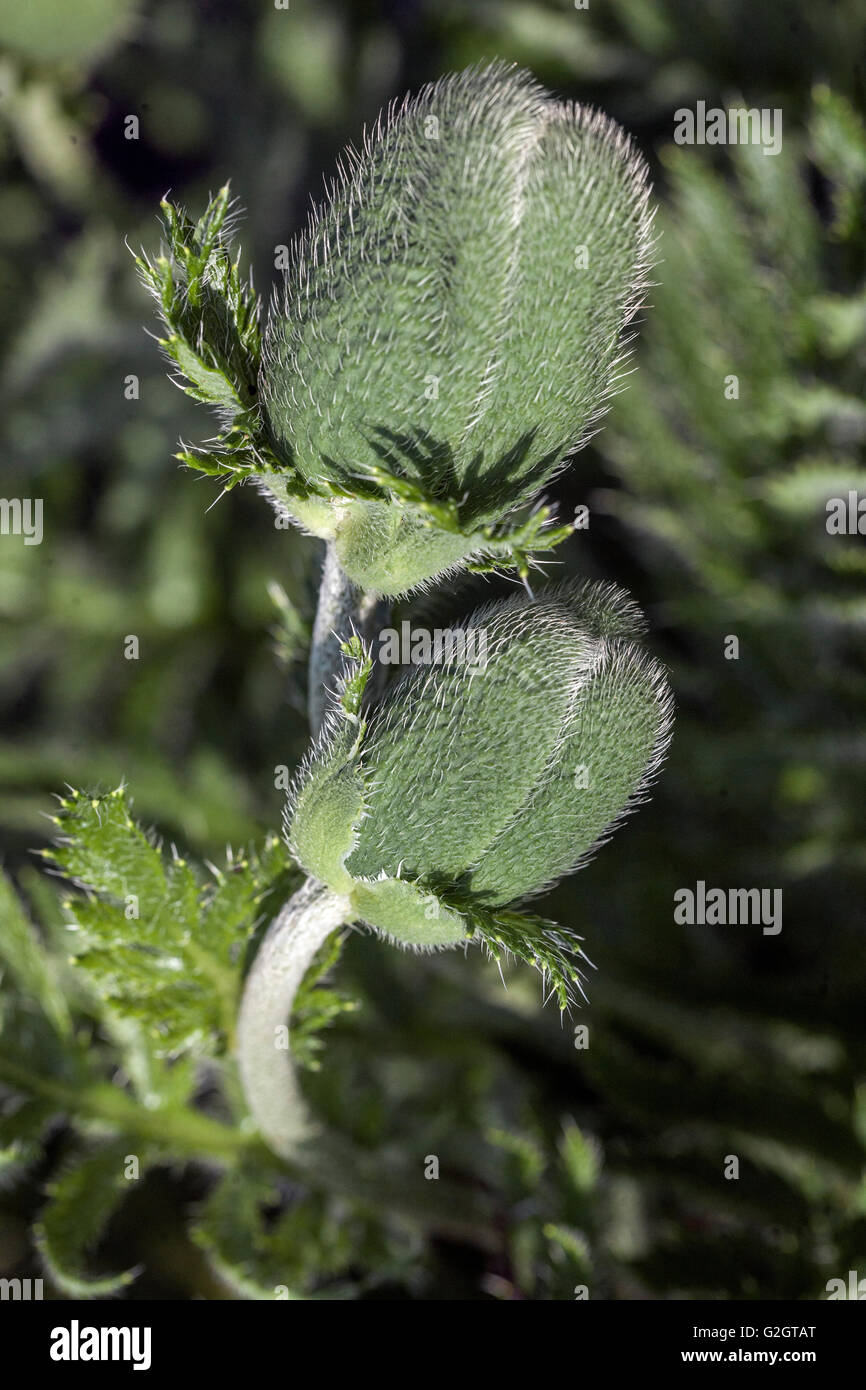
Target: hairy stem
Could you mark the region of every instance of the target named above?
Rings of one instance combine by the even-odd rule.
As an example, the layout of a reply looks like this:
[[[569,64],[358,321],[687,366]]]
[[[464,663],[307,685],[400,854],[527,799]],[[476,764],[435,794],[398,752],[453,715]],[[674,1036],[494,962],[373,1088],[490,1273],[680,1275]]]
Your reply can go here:
[[[314,1127],[303,1100],[284,1038],[296,992],[313,958],[329,935],[350,918],[349,902],[314,880],[308,880],[279,912],[266,933],[245,982],[237,1026],[237,1053],[240,1075],[249,1108],[268,1144],[283,1158],[289,1158],[299,1145],[313,1134]]]
[[[341,641],[350,636],[353,629],[366,641],[370,640],[377,627],[387,625],[389,608],[387,603],[361,591],[350,581],[341,568],[333,543],[328,543],[326,550],[309,662],[308,681],[308,707],[311,730],[314,737],[319,733],[327,706],[328,691],[334,689],[335,679],[342,667]]]

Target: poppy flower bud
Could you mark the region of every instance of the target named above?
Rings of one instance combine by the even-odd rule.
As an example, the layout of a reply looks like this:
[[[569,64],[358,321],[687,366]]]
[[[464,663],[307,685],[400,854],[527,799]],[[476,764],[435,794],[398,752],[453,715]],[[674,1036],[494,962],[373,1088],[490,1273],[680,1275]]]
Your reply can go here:
[[[304,870],[350,900],[357,916],[405,945],[447,945],[466,936],[473,905],[492,910],[539,893],[584,863],[637,801],[662,762],[670,738],[672,701],[663,669],[641,646],[642,619],[636,606],[615,586],[587,584],[555,588],[534,601],[521,597],[480,608],[464,625],[465,641],[450,644],[441,661],[411,668],[391,689],[364,725],[333,722],[303,771],[287,816],[288,841]]]
[[[306,528],[332,542],[349,579],[371,592],[402,594],[455,566],[522,562],[527,551],[552,545],[545,512],[526,521],[525,508],[594,428],[625,360],[623,332],[640,305],[653,250],[646,164],[619,127],[599,111],[553,100],[527,72],[497,63],[443,78],[381,120],[359,153],[348,151],[326,201],[291,247],[283,291],[274,298],[265,337],[260,392],[272,452],[281,465],[258,476],[264,491]]]

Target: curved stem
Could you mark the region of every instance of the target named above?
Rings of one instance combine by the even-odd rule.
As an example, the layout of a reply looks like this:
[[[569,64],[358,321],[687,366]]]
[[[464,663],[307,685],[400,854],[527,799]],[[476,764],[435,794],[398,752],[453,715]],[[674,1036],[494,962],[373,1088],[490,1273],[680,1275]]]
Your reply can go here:
[[[350,918],[350,902],[314,880],[308,880],[282,909],[268,928],[245,982],[238,1019],[236,1048],[241,1080],[250,1110],[268,1144],[281,1156],[288,1159],[297,1147],[313,1133],[314,1125],[306,1109],[284,1038],[296,992],[315,954],[330,934]]]
[[[357,588],[342,571],[333,542],[327,544],[311,646],[308,676],[308,706],[310,726],[314,737],[319,733],[327,706],[327,697],[342,666],[340,640],[348,637],[353,629],[367,642],[377,627],[388,624],[389,604]]]

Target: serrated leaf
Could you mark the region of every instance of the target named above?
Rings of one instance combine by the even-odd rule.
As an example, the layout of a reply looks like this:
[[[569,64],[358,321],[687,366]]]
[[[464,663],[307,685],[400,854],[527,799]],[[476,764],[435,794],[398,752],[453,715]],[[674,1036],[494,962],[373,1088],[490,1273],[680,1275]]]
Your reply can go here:
[[[840,239],[850,238],[862,223],[863,190],[866,185],[866,126],[859,114],[844,96],[821,85],[814,92],[815,110],[811,124],[811,133],[816,161],[830,181],[835,214],[834,231]]]
[[[268,894],[284,891],[287,897],[297,877],[278,838],[270,837],[261,850],[230,858],[223,869],[213,868],[207,880],[176,853],[169,860],[149,841],[132,819],[122,789],[103,798],[74,795],[64,804],[60,819],[65,838],[45,857],[91,892],[69,901],[70,939],[76,966],[89,975],[103,1002],[116,1017],[140,1025],[161,1054],[173,1054],[189,1047],[204,1051],[224,1047],[234,1028],[242,949],[265,910]]]
[[[138,897],[140,907],[162,903],[165,893],[165,878],[160,853],[132,820],[122,786],[107,795],[91,796],[75,791],[62,803],[58,821],[63,837],[58,844],[43,853],[43,857],[76,883],[118,901],[133,893]]]
[[[299,1067],[314,1071],[320,1068],[319,1054],[325,1044],[321,1035],[341,1014],[355,1011],[358,1006],[356,1001],[343,993],[323,984],[324,979],[335,967],[340,957],[346,938],[344,933],[334,932],[325,942],[313,959],[295,996],[292,1008],[291,1029],[292,1060]]]
[[[515,1160],[521,1184],[525,1191],[533,1192],[537,1189],[546,1165],[544,1154],[538,1143],[529,1135],[492,1126],[487,1132],[485,1137],[489,1143]]]
[[[326,1292],[309,1292],[312,1283],[337,1272],[349,1261],[351,1248],[345,1222],[330,1212],[327,1199],[307,1193],[303,1201],[283,1213],[269,1229],[264,1222],[263,1206],[280,1198],[259,1175],[240,1170],[226,1175],[207,1199],[192,1230],[193,1238],[206,1255],[217,1276],[234,1292],[244,1299],[286,1301],[352,1298],[354,1291],[345,1286],[333,1287]]]
[[[588,1241],[582,1233],[571,1228],[554,1223],[546,1223],[543,1228],[543,1235],[557,1251],[561,1252],[571,1260],[577,1272],[587,1276],[591,1271],[593,1263]]]
[[[202,914],[197,941],[214,959],[227,962],[237,955],[238,946],[267,912],[271,903],[276,908],[298,885],[300,875],[290,860],[282,843],[276,836],[269,836],[260,849],[252,849],[232,858],[224,868],[211,867],[213,881],[204,891],[202,897]]]
[[[22,1101],[5,1101],[6,1110],[0,1117],[0,1184],[14,1180],[29,1164],[37,1159],[41,1153],[42,1136],[54,1113],[54,1107],[44,1100],[26,1099]]]
[[[131,1283],[137,1273],[132,1269],[111,1275],[94,1275],[89,1271],[87,1258],[117,1207],[129,1190],[130,1182],[124,1176],[124,1163],[128,1156],[128,1144],[109,1145],[76,1161],[48,1187],[48,1203],[43,1209],[34,1231],[37,1248],[52,1281],[70,1298],[101,1298],[116,1294]],[[140,1176],[145,1169],[145,1155],[138,1154]]]
[[[250,284],[242,283],[238,261],[229,255],[236,206],[230,201],[228,184],[210,202],[202,217],[194,225],[186,213],[166,200],[161,205],[165,237],[164,253],[152,261],[143,255],[136,260],[142,280],[156,300],[160,316],[168,332],[163,347],[188,379],[191,396],[221,409],[228,428],[235,423],[237,415],[256,403],[260,342],[258,325],[259,303]]]
[[[599,1145],[593,1137],[584,1135],[576,1123],[570,1120],[563,1126],[563,1132],[558,1145],[559,1154],[571,1185],[577,1193],[583,1195],[592,1192],[597,1185],[601,1166],[601,1158]]]
[[[58,978],[56,966],[39,940],[9,879],[0,873],[0,972],[11,974],[21,995],[39,1008],[61,1036],[67,1035],[71,1027],[69,1013]]]
[[[586,959],[577,943],[579,939],[563,931],[556,923],[523,911],[487,910],[472,904],[464,904],[463,911],[479,936],[489,957],[498,963],[513,957],[533,967],[541,975],[545,991],[554,994],[562,1012],[573,1004],[578,993],[583,994],[584,973],[579,962]]]

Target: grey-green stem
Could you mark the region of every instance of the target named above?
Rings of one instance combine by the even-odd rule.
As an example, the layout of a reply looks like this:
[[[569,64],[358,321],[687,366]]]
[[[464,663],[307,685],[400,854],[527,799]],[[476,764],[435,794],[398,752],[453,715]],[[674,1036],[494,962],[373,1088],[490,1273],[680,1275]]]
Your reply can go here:
[[[350,918],[350,902],[314,880],[308,880],[280,911],[267,930],[245,981],[237,1028],[237,1054],[240,1076],[249,1107],[264,1138],[277,1154],[289,1159],[301,1144],[315,1133],[315,1126],[307,1110],[291,1060],[287,1029],[297,989],[317,952],[330,934]]]
[[[355,631],[366,643],[371,641],[377,628],[388,624],[389,604],[360,590],[350,581],[341,568],[333,543],[327,544],[312,639],[308,673],[308,708],[311,731],[314,737],[318,735],[327,709],[329,691],[333,691],[343,663],[340,643]]]

